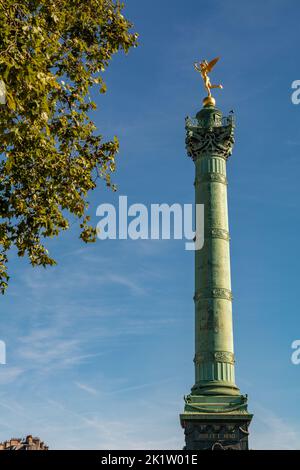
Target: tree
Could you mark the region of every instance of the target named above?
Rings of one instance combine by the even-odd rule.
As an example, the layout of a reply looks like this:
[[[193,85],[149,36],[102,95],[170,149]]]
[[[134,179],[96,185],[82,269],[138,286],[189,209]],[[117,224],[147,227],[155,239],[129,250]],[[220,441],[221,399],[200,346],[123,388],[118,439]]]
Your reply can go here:
[[[111,174],[115,169],[115,159],[118,148],[118,140],[104,142],[88,113],[97,108],[90,96],[91,87],[98,87],[101,93],[105,93],[106,87],[102,77],[114,54],[121,50],[126,52],[137,43],[137,34],[131,32],[132,24],[122,16],[123,4],[110,0],[0,0],[0,78],[6,85],[6,106],[0,105],[0,288],[3,294],[9,278],[7,274],[8,251],[15,245],[19,256],[28,255],[31,264],[45,266],[55,264],[43,243],[45,238],[55,236],[69,227],[68,217],[75,216],[81,227],[80,238],[86,242],[95,240],[95,229],[89,225],[87,194],[95,188],[98,178],[103,178],[107,186],[115,189],[111,181]]]

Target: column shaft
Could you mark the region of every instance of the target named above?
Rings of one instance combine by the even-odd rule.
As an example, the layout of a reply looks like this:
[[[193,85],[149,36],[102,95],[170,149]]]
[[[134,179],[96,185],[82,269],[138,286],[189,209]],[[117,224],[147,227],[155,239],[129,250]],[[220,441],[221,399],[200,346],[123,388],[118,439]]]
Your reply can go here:
[[[226,160],[218,155],[205,154],[198,157],[195,161],[196,173],[195,184],[196,204],[203,204],[205,213],[204,242],[203,248],[195,252],[195,383],[194,390],[198,392],[201,387],[208,392],[215,393],[218,386],[227,387],[230,394],[234,391],[238,392],[235,386],[232,323],[230,263],[227,197]]]

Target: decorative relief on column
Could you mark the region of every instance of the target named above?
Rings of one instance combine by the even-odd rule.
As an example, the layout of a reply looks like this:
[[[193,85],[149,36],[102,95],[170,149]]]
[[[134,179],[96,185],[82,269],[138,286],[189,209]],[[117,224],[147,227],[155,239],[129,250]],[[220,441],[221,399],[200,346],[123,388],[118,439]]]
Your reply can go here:
[[[224,175],[216,173],[209,173],[205,174],[202,174],[195,179],[194,185],[197,186],[201,183],[204,182],[215,182],[222,183],[226,185],[228,184],[227,179]]]
[[[203,289],[198,289],[195,294],[194,299],[196,301],[200,299],[211,298],[220,298],[228,300],[232,300],[233,296],[230,290],[225,288],[215,288],[209,289],[205,288]]]
[[[234,353],[225,351],[215,351],[214,353],[214,357],[215,361],[220,362],[225,362],[233,364],[235,363]]]
[[[186,140],[186,147],[188,155],[194,160],[206,154],[217,155],[227,160],[227,158],[231,155],[234,142],[234,126],[233,122],[229,122],[229,124],[225,126],[211,127],[201,127],[201,123],[194,127],[187,119],[186,124],[187,135]]]
[[[211,361],[219,362],[223,362],[231,364],[235,364],[235,360],[234,353],[226,351],[218,351],[212,352],[206,351],[208,352],[203,352],[197,353],[194,358],[194,362],[195,364],[199,364],[205,362],[213,362]]]
[[[246,418],[238,423],[224,424],[223,422],[208,424],[204,420],[203,424],[198,421],[195,423],[187,423],[185,427],[186,445],[187,443],[186,449],[195,450],[229,450],[248,450],[248,434],[249,436],[248,428],[250,420]],[[241,414],[245,414],[247,413],[239,408]]]
[[[240,400],[234,404],[233,403],[223,404],[221,406],[216,403],[215,406],[209,406],[209,412],[212,413],[226,412],[226,413],[235,411],[240,410],[240,414],[247,414],[247,395],[240,395]],[[197,409],[201,412],[207,413],[207,408],[204,403],[199,403],[194,399],[198,399],[191,394],[184,397],[185,402],[191,410],[191,408]],[[246,426],[242,430],[243,434],[246,434],[248,430]],[[231,424],[235,425],[238,423],[233,423]]]

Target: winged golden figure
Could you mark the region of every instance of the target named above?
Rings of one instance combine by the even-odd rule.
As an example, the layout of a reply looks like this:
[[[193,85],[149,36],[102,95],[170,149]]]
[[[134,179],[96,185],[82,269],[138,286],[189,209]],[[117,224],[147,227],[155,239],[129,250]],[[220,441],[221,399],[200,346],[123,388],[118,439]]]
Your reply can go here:
[[[208,97],[211,97],[211,89],[215,88],[219,88],[221,89],[224,87],[220,84],[216,85],[211,84],[208,74],[213,68],[218,61],[220,57],[217,57],[209,62],[208,63],[206,60],[202,60],[204,61],[198,63],[194,63],[194,67],[196,71],[200,73],[203,79],[204,83],[204,85],[208,93]]]

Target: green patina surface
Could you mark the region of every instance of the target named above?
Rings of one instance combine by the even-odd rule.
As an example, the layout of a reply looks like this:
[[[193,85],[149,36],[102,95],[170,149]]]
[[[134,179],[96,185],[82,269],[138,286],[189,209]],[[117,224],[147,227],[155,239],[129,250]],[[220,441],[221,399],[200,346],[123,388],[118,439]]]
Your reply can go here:
[[[196,170],[195,183],[195,204],[204,204],[205,218],[204,235],[205,239],[203,248],[195,252],[195,359],[195,383],[190,394],[185,399],[185,407],[181,419],[182,424],[188,420],[196,420],[227,419],[251,419],[252,415],[247,412],[247,396],[241,394],[235,383],[235,361],[233,339],[231,282],[230,267],[230,240],[228,218],[226,165],[234,144],[234,130],[235,126],[233,117],[223,118],[220,110],[210,106],[202,109],[194,119],[186,118],[187,139],[186,144],[188,155],[193,158]]]

